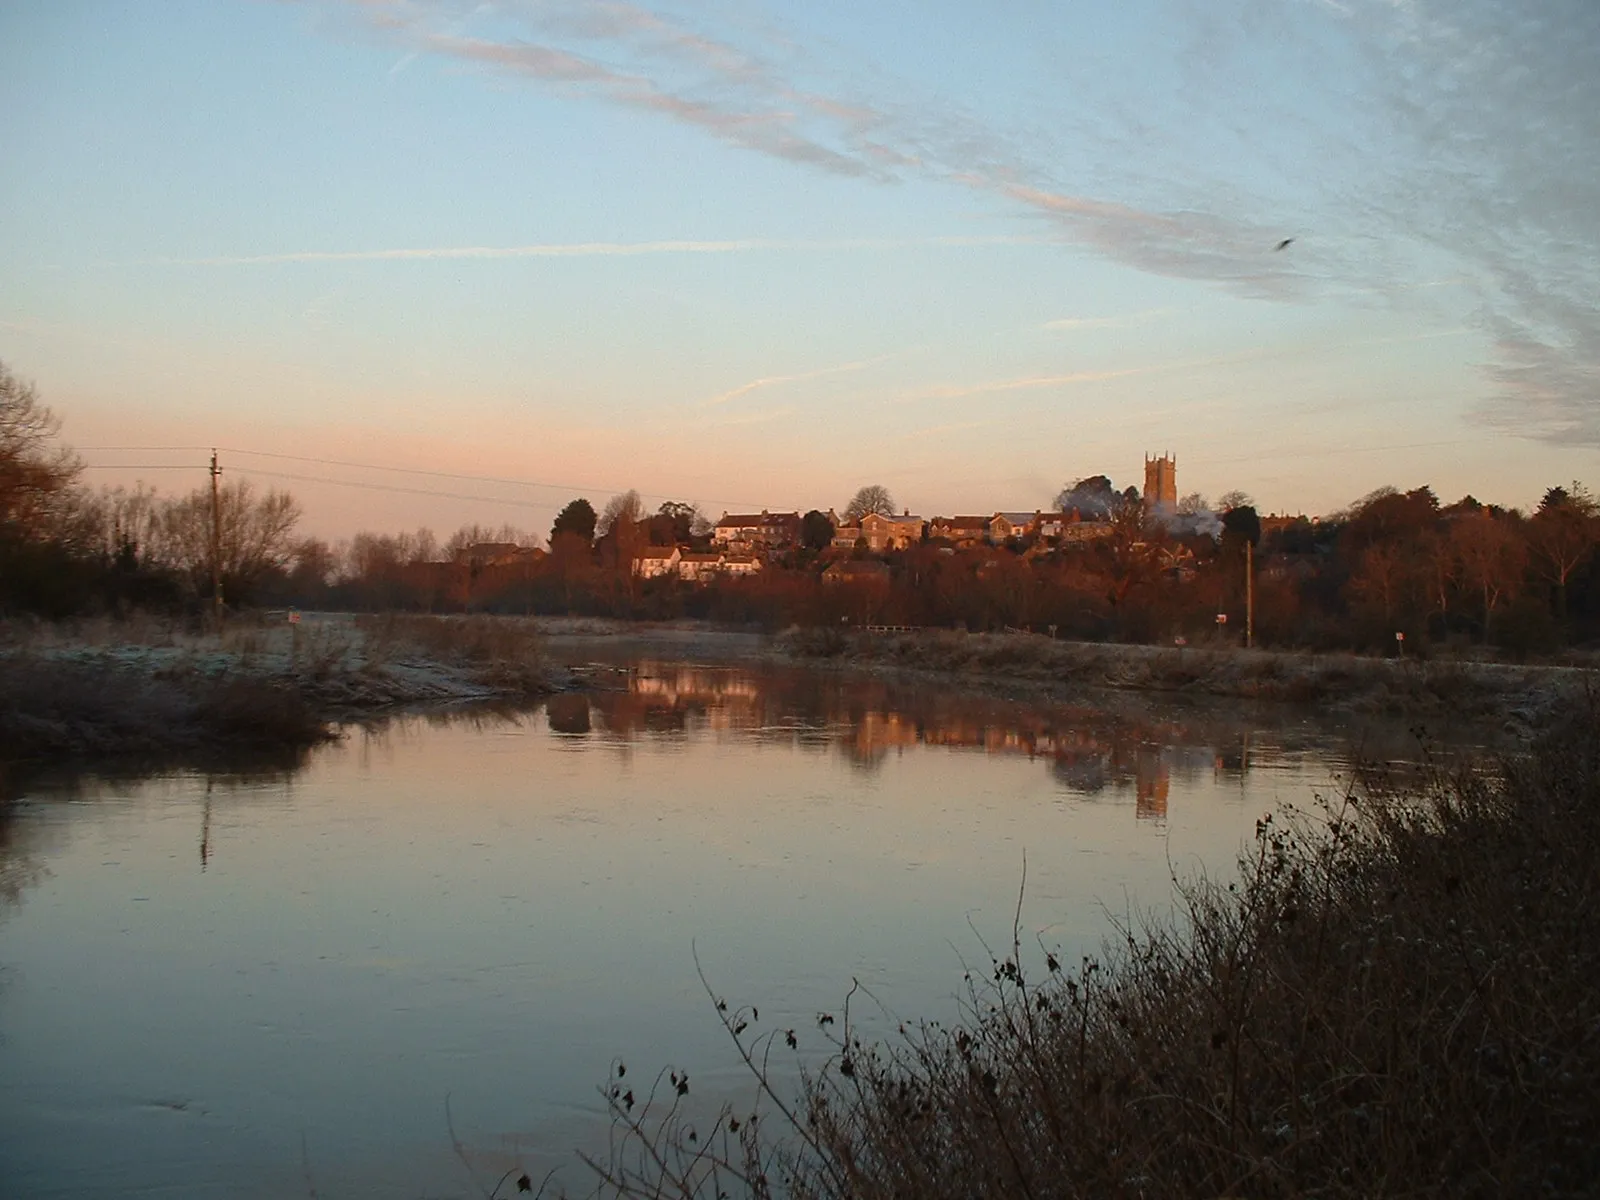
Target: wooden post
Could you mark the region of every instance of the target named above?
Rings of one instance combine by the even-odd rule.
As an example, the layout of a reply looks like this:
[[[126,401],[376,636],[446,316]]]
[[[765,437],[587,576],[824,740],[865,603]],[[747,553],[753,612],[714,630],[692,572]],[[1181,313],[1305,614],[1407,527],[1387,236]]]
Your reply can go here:
[[[215,625],[220,629],[223,609],[223,593],[221,575],[221,527],[219,481],[221,471],[216,450],[213,448],[210,463],[212,529],[211,534],[211,559],[213,590],[213,616]]]

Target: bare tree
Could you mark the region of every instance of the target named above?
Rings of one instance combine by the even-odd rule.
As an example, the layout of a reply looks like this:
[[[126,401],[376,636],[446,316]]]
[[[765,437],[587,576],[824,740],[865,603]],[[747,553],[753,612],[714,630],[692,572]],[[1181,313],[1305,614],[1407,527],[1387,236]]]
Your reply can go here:
[[[1450,537],[1455,546],[1464,582],[1481,596],[1483,640],[1488,641],[1493,614],[1502,601],[1514,594],[1527,563],[1527,544],[1510,518],[1496,516],[1487,509],[1457,517],[1451,525]]]
[[[446,561],[460,558],[465,551],[474,546],[489,544],[511,545],[521,548],[537,548],[540,543],[537,535],[506,522],[496,528],[474,524],[463,526],[448,538],[443,547],[442,556]],[[429,559],[439,557],[438,553],[430,553]]]
[[[597,535],[602,537],[612,532],[619,522],[637,524],[646,518],[647,514],[637,490],[631,490],[614,496],[607,502],[596,524]]]
[[[1384,623],[1390,623],[1407,579],[1408,564],[1406,550],[1394,542],[1379,542],[1367,547],[1362,553],[1359,563],[1348,584],[1349,593],[1371,612],[1380,613]]]
[[[1570,489],[1550,488],[1527,526],[1534,567],[1540,578],[1551,585],[1556,593],[1558,615],[1565,620],[1567,605],[1567,585],[1572,574],[1588,557],[1600,540],[1600,506],[1581,484],[1575,482]]]
[[[85,549],[109,559],[120,559],[134,563],[149,562],[160,541],[158,525],[162,499],[152,488],[140,481],[131,489],[121,487],[103,488],[83,496],[80,508],[83,521],[90,527],[85,542]]]
[[[239,480],[223,485],[218,494],[220,570],[233,591],[249,590],[272,570],[284,568],[290,557],[293,530],[302,513],[297,502],[288,494],[271,489],[259,497],[249,480]],[[154,558],[190,577],[198,588],[204,590],[211,576],[212,511],[210,489],[200,488],[186,496],[162,502],[154,530],[157,540]]]
[[[54,444],[60,428],[59,418],[40,401],[34,384],[19,379],[0,361],[0,532],[29,539],[51,537],[73,498],[71,492],[83,465],[69,449]]]
[[[441,553],[436,536],[429,527],[419,527],[410,537],[407,561],[413,563],[440,561]],[[400,535],[403,539],[408,535]]]
[[[894,516],[897,508],[889,490],[881,485],[874,484],[860,488],[846,507],[843,515],[846,522],[852,524],[858,523],[865,515],[872,514],[887,516]]]
[[[1418,537],[1413,548],[1413,560],[1430,612],[1437,612],[1442,619],[1449,614],[1451,597],[1462,573],[1458,547],[1452,538],[1436,530],[1426,530]]]
[[[616,565],[627,573],[630,590],[633,586],[632,565],[648,544],[648,514],[638,493],[631,489],[627,492],[611,497],[597,522],[597,529],[603,542],[609,546],[608,556],[614,553]]]

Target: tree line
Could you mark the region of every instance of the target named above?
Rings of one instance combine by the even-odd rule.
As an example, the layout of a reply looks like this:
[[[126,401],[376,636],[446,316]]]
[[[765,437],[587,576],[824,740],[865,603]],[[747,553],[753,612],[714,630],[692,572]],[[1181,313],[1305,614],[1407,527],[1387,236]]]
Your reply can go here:
[[[57,616],[136,609],[199,613],[209,598],[215,564],[229,605],[562,613],[655,619],[694,617],[767,626],[896,624],[976,629],[1025,628],[1075,638],[1153,642],[1239,640],[1250,591],[1257,644],[1289,647],[1425,653],[1438,646],[1484,644],[1517,653],[1548,652],[1600,638],[1600,506],[1581,484],[1551,487],[1530,514],[1481,503],[1470,496],[1445,505],[1430,487],[1381,488],[1322,520],[1261,520],[1247,496],[1232,492],[1213,505],[1191,494],[1169,512],[1147,508],[1134,488],[1119,490],[1102,474],[1063,487],[1055,506],[1093,524],[1095,537],[1056,543],[1037,537],[961,547],[931,539],[888,554],[832,546],[834,527],[819,510],[804,514],[799,543],[772,554],[758,576],[697,584],[639,577],[633,566],[646,546],[710,547],[711,522],[690,503],[670,501],[651,511],[632,490],[613,497],[599,510],[582,497],[564,506],[546,537],[515,527],[465,527],[451,534],[362,532],[338,545],[299,534],[300,505],[287,493],[232,479],[218,488],[167,497],[146,487],[90,489],[78,459],[58,442],[59,422],[31,386],[0,364],[0,611]],[[896,511],[888,490],[872,484],[845,504],[845,520]],[[823,570],[840,555],[884,564],[834,582]]]

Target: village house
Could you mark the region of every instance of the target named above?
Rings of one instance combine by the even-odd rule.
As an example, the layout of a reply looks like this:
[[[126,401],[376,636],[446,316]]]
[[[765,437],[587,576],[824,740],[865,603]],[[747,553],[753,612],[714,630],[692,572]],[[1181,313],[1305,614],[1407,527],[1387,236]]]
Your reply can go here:
[[[1067,514],[1058,536],[1064,544],[1085,543],[1109,536],[1113,533],[1114,527],[1109,521],[1093,520],[1083,520],[1078,512],[1076,510]]]
[[[990,540],[998,544],[1013,538],[1024,538],[1036,533],[1042,514],[1037,510],[1031,513],[1023,512],[996,512],[988,521],[988,533]]]
[[[739,577],[755,575],[763,569],[762,560],[757,556],[749,554],[727,554],[719,551],[706,553],[678,551],[675,566],[678,577],[686,582],[703,583],[722,575]]]
[[[640,578],[654,578],[678,574],[680,551],[676,546],[670,547],[649,546],[643,549],[633,563],[633,573]]]
[[[712,529],[713,542],[720,548],[747,554],[785,550],[797,546],[800,542],[803,522],[799,512],[771,513],[765,510],[757,514],[730,514],[725,512]]]
[[[903,550],[912,544],[922,540],[925,524],[923,518],[908,513],[898,516],[885,516],[874,513],[865,514],[860,523],[860,537],[865,540],[869,549],[876,552],[891,550]]]
[[[1066,514],[1059,512],[1043,512],[1039,514],[1035,533],[1038,538],[1048,540],[1062,537],[1067,520]]]
[[[685,581],[697,583],[710,579],[719,570],[723,556],[717,552],[681,552],[677,565],[679,577]]]
[[[1308,530],[1313,529],[1319,522],[1318,518],[1309,518],[1302,514],[1273,514],[1260,516],[1261,531],[1263,538],[1303,525]]]
[[[946,540],[958,547],[967,548],[984,542],[988,538],[989,519],[981,516],[957,516],[953,517],[936,517],[929,521],[928,536],[932,539]]]

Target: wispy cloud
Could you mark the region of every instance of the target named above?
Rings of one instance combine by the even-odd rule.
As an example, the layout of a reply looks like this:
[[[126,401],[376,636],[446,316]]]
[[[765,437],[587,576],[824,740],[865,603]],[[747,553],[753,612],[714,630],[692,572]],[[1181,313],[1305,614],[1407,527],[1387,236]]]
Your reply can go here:
[[[1104,382],[1170,368],[1147,366],[1018,377],[961,384],[941,384],[903,393],[895,397],[897,402],[961,399],[973,396],[1050,388],[1079,384]]]
[[[880,356],[872,359],[858,361],[797,373],[761,377],[747,382],[702,402],[701,407],[718,407],[757,391],[776,386],[858,371],[886,360],[889,356]]]
[[[1369,337],[1311,345],[1287,346],[1125,367],[1017,377],[965,383],[938,384],[899,394],[892,399],[900,403],[933,400],[963,399],[974,396],[1101,383],[1125,378],[1180,371],[1196,371],[1285,358],[1303,358],[1340,352],[1363,347],[1402,344],[1461,336],[1470,331],[1460,327]],[[1173,412],[1194,412],[1192,404]]]
[[[410,53],[489,71],[547,90],[660,117],[755,153],[841,176],[885,183],[912,179],[964,186],[1036,219],[1052,236],[1144,272],[1217,284],[1244,296],[1289,303],[1352,289],[1401,296],[1406,247],[1425,243],[1471,278],[1496,350],[1484,373],[1492,394],[1480,411],[1484,421],[1524,435],[1600,446],[1600,421],[1592,381],[1600,369],[1595,296],[1600,294],[1600,174],[1585,167],[1600,158],[1600,6],[1589,0],[1510,5],[1501,0],[1329,0],[1297,5],[1251,0],[1222,14],[1199,0],[1178,6],[1173,41],[1192,43],[1188,122],[1236,150],[1194,170],[1193,156],[1161,157],[1187,134],[1106,98],[1094,107],[1105,150],[1099,170],[1077,173],[1035,135],[1013,134],[974,118],[946,97],[919,94],[880,71],[837,70],[781,37],[746,27],[725,33],[726,8],[671,14],[624,0],[481,5],[445,0],[320,0]],[[1304,71],[1307,105],[1266,122],[1241,115],[1238,94],[1254,80],[1275,88],[1290,71]],[[1288,253],[1274,250],[1289,235],[1299,235]],[[1337,85],[1318,77],[1337,67]]]
[[[1203,212],[1156,213],[1017,183],[1005,183],[998,188],[1005,195],[1024,204],[1072,240],[1093,247],[1107,256],[1154,274],[1183,278],[1201,278],[1227,284],[1245,295],[1270,299],[1290,299],[1305,295],[1310,279],[1297,259],[1274,252],[1282,229]]]
[[[302,250],[264,254],[142,260],[133,265],[194,266],[249,266],[299,263],[385,261],[474,260],[736,254],[749,252],[886,250],[1028,243],[1040,240],[1019,236],[950,236],[914,239],[776,239],[672,240],[630,242],[542,243],[511,246],[462,246],[395,248],[360,250]]]
[[[986,423],[978,421],[944,423],[914,430],[904,435],[908,439],[931,438],[948,434],[965,432],[986,427]]]
[[[485,19],[474,22],[479,10],[445,2],[344,0],[369,28],[415,52],[520,78],[540,86],[672,120],[744,149],[843,176],[886,182],[915,178],[960,184],[1006,200],[1048,221],[1053,234],[1149,272],[1220,282],[1248,295],[1285,298],[1300,294],[1305,278],[1295,260],[1269,255],[1283,231],[1204,211],[1149,212],[1117,201],[1079,195],[1058,186],[1003,134],[932,98],[867,101],[842,82],[837,92],[797,83],[779,64],[794,48],[749,37],[741,46],[678,18],[625,2],[583,3],[561,0],[534,5],[484,6]]]
[[[785,248],[792,244],[756,239],[717,241],[674,240],[632,243],[608,242],[572,243],[548,243],[500,247],[466,246],[373,249],[369,250],[303,250],[268,254],[155,259],[141,265],[208,266],[248,266],[296,263],[543,258],[618,257],[669,254],[724,254]]]
[[[1589,0],[1553,0],[1537,5],[1507,5],[1494,0],[1351,0],[1350,27],[1375,79],[1382,80],[1384,115],[1410,151],[1405,170],[1384,174],[1366,202],[1379,219],[1469,267],[1463,281],[1478,297],[1480,323],[1492,335],[1494,356],[1483,367],[1492,392],[1477,408],[1479,419],[1506,432],[1569,445],[1600,446],[1600,174],[1591,167],[1600,157],[1600,71],[1600,9]]]
[[[1106,329],[1118,329],[1139,326],[1172,314],[1177,310],[1164,308],[1119,315],[1091,317],[1064,317],[1045,322],[1043,328],[1053,330]]]

